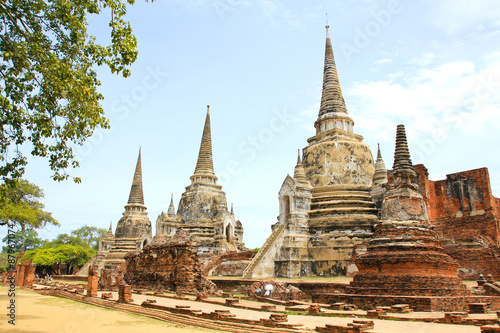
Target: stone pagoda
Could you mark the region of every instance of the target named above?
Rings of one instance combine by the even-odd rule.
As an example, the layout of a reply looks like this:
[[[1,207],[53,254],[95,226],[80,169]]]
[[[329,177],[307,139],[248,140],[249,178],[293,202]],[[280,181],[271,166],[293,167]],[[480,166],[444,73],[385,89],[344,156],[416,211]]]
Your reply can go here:
[[[388,181],[387,172],[384,161],[381,156],[380,145],[378,145],[378,149],[377,158],[375,164],[375,173],[374,173],[372,186],[370,192],[372,199],[375,203],[378,210],[380,210],[385,193],[387,189],[387,183]]]
[[[398,125],[394,163],[392,176],[394,180],[389,186],[385,194],[381,209],[381,220],[376,226],[375,232],[367,248],[367,252],[356,258],[355,263],[359,270],[347,290],[348,294],[377,295],[420,296],[462,296],[467,294],[466,288],[456,274],[458,266],[454,259],[446,254],[429,220],[425,203],[418,187],[414,182],[416,174],[411,161],[406,139],[404,125]]]
[[[239,251],[245,249],[243,241],[243,228],[241,222],[235,219],[233,209],[228,210],[226,196],[222,190],[222,186],[217,184],[218,179],[215,174],[213,166],[210,119],[209,106],[208,107],[198,158],[194,174],[190,177],[191,183],[181,197],[176,215],[172,197],[167,213],[162,212],[157,218],[156,227],[156,237],[173,237],[178,230],[184,230],[188,232],[198,247],[199,255],[215,255],[231,251]]]
[[[363,142],[363,137],[353,132],[354,121],[348,114],[340,86],[329,33],[329,26],[326,26],[326,41],[322,93],[319,114],[315,123],[316,135],[308,139],[308,144],[302,151],[293,177],[287,176],[279,193],[280,214],[271,235],[244,273],[244,277],[266,277],[337,276],[355,272],[356,267],[348,262],[362,245],[369,240],[373,232],[373,227],[377,222],[377,210],[370,196],[370,190],[375,169],[372,154],[368,145]]]
[[[146,211],[147,209],[144,203],[143,187],[142,182],[141,151],[139,149],[139,154],[128,200],[123,215],[117,224],[115,234],[113,234],[111,224],[108,233],[102,234],[99,240],[99,249],[98,254],[87,263],[80,271],[86,271],[87,266],[91,264],[97,265],[99,271],[103,268],[114,270],[119,266],[125,264],[125,254],[132,251],[142,250],[142,248],[152,240],[152,227]]]

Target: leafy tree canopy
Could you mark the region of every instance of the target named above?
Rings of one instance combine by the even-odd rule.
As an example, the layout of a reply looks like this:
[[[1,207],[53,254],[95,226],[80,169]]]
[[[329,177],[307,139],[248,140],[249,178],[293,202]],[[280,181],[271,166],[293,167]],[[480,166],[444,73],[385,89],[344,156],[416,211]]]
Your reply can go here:
[[[21,233],[26,235],[26,230],[44,227],[48,224],[59,225],[59,223],[53,218],[51,213],[44,211],[45,205],[38,200],[44,197],[43,191],[37,186],[25,180],[16,180],[10,184],[0,184],[0,225],[4,225],[9,224],[16,227]]]
[[[99,238],[102,234],[107,232],[107,230],[103,228],[101,228],[90,226],[84,225],[84,226],[72,231],[70,235],[78,238],[82,240],[92,248],[96,250],[98,249],[98,244]]]
[[[13,236],[6,235],[2,240],[6,245],[9,241],[10,237],[10,242],[14,244],[12,250],[17,253],[21,251],[21,249],[24,239],[24,245],[25,251],[33,250],[34,249],[45,246],[48,241],[42,239],[38,237],[38,231],[31,229],[23,231],[19,230],[12,235]],[[2,249],[3,253],[8,252],[8,247],[4,245]]]
[[[113,73],[122,74],[125,78],[131,74],[128,68],[137,58],[136,40],[129,23],[124,18],[127,11],[127,4],[133,4],[136,0],[86,0],[80,1],[58,0],[2,0],[0,4],[0,106],[1,110],[0,119],[3,128],[0,134],[0,177],[5,181],[23,176],[27,160],[20,149],[23,144],[30,143],[31,155],[47,158],[55,180],[68,179],[67,168],[79,166],[71,145],[82,145],[95,129],[110,127],[99,102],[104,98],[97,90],[100,83],[96,75],[95,66],[107,65]],[[89,15],[99,14],[103,11],[110,11],[110,45],[100,45],[87,31]],[[76,183],[81,180],[75,176]]]
[[[80,266],[85,264],[90,258],[96,254],[96,251],[87,247],[76,246],[72,245],[63,244],[53,248],[40,248],[28,252],[23,256],[23,260],[30,260],[37,265],[50,266],[56,264],[67,264],[71,266],[77,265]]]
[[[83,240],[75,236],[66,234],[59,234],[55,239],[46,243],[45,247],[48,248],[53,248],[57,247],[61,245],[68,245],[80,247],[85,248],[90,248],[89,244],[87,243]]]

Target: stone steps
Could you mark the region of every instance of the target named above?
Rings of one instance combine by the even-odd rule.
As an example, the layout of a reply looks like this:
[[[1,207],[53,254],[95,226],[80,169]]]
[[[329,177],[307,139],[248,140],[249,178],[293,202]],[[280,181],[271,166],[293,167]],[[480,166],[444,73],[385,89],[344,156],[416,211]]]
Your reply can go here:
[[[250,263],[243,272],[243,278],[251,278],[253,271],[264,257],[277,238],[282,234],[285,229],[286,223],[282,223],[275,227],[270,237],[266,241],[259,251],[254,257]]]
[[[357,214],[368,214],[370,215],[377,214],[377,209],[374,207],[331,207],[329,208],[315,209],[309,211],[309,216],[312,218],[316,216],[322,216],[332,214],[330,215],[338,214],[336,215]]]

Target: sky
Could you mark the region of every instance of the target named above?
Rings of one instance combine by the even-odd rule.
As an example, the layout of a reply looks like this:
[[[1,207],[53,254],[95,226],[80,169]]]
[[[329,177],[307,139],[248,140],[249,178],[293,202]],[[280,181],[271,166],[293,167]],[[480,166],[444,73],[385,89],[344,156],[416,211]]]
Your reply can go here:
[[[141,146],[144,198],[153,227],[159,214],[168,209],[171,193],[176,208],[195,168],[206,112],[206,105],[210,105],[214,167],[229,204],[234,203],[235,216],[244,226],[244,241],[248,248],[260,247],[269,235],[278,215],[278,192],[287,174],[293,174],[297,153],[315,133],[314,126],[319,110],[323,71],[326,13],[340,81],[348,111],[355,123],[354,132],[363,136],[374,154],[379,143],[387,167],[392,168],[396,125],[405,124],[413,164],[422,163],[428,168],[431,180],[445,179],[446,174],[483,167],[488,167],[494,196],[500,197],[500,159],[498,155],[500,115],[500,18],[496,0],[389,1],[359,0],[344,1],[254,0],[166,0],[152,2],[138,1],[129,8],[128,17],[138,41],[139,58],[131,68],[132,76],[126,79],[112,74],[105,67],[98,70],[106,115],[111,120],[111,130],[99,130],[77,152],[81,167],[68,172],[83,179],[81,184],[52,181],[47,161],[31,158],[25,178],[44,189],[46,210],[51,211],[62,226],[40,229],[40,237],[51,239],[85,225],[108,228],[111,221],[114,229],[127,202],[138,153]],[[107,41],[109,12],[90,19],[90,30],[102,43]]]

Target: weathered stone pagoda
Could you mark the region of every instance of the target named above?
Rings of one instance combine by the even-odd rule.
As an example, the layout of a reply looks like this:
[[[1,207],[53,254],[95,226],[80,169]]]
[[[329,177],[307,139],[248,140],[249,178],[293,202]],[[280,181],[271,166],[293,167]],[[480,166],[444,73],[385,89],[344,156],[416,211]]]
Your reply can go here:
[[[245,249],[243,241],[243,228],[241,222],[235,219],[233,209],[228,210],[226,195],[222,190],[222,186],[217,184],[217,178],[214,171],[213,163],[209,106],[208,107],[198,158],[194,174],[190,177],[191,183],[181,197],[176,215],[172,197],[167,213],[163,212],[158,216],[156,224],[156,237],[173,237],[178,230],[184,230],[188,232],[198,247],[198,254],[203,255],[216,255],[231,251],[239,251]]]
[[[363,142],[363,137],[353,132],[354,122],[348,113],[340,86],[329,33],[327,25],[327,32],[324,64],[323,85],[319,114],[315,123],[316,135],[308,139],[308,144],[299,155],[294,177],[287,176],[279,193],[280,213],[271,235],[244,273],[244,277],[271,277],[331,276],[344,275],[351,269],[356,270],[354,265],[349,266],[349,261],[362,245],[371,238],[377,219],[377,210],[370,196],[370,190],[375,169],[372,154],[368,145]]]
[[[147,208],[144,203],[143,187],[142,182],[141,152],[140,150],[133,179],[128,201],[122,216],[117,224],[115,235],[110,224],[109,232],[100,236],[98,254],[89,261],[80,271],[80,275],[84,275],[89,265],[93,264],[97,265],[99,271],[103,268],[114,270],[119,266],[125,264],[125,254],[131,251],[137,251],[141,249],[152,240],[152,227],[147,212]]]
[[[359,270],[347,290],[347,293],[369,295],[431,296],[462,296],[467,294],[466,287],[461,282],[457,275],[458,265],[455,260],[446,254],[429,220],[425,203],[418,186],[413,181],[417,177],[411,161],[404,126],[398,124],[394,164],[392,176],[394,180],[389,186],[384,198],[381,209],[381,220],[376,226],[375,232],[367,248],[367,252],[356,258],[355,263]]]

